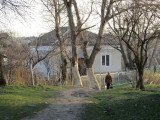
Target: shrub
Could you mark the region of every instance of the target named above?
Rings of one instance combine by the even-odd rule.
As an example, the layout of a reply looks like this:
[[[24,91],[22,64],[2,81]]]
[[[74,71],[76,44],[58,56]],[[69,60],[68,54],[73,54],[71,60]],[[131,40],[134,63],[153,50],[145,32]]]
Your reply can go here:
[[[160,73],[156,72],[155,73],[148,70],[149,71],[145,71],[144,74],[144,83],[147,84],[160,84]]]

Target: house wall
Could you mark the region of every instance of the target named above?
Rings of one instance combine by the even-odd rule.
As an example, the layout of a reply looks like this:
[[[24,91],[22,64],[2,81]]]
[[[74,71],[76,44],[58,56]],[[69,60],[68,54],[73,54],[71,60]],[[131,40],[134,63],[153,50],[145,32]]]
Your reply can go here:
[[[47,68],[49,71],[50,76],[57,75],[57,71],[59,70],[60,62],[59,55],[55,55],[57,56],[51,54],[48,56],[42,61],[36,64],[34,68],[34,71],[36,74],[44,77],[47,78]],[[39,55],[42,56],[46,54],[46,52],[47,54],[49,50],[52,50],[52,47],[50,46],[39,46],[37,50],[39,51]],[[36,57],[36,46],[31,46],[30,51],[31,49],[31,54]]]
[[[121,53],[115,49],[109,46],[105,45],[104,47],[103,45],[101,50],[96,57],[93,67],[94,67],[94,70],[95,74],[101,73],[102,75],[102,73],[113,72],[120,72],[121,70]],[[50,73],[50,75],[57,75],[61,72],[59,70],[61,62],[60,57],[60,55],[53,55],[53,56],[49,58],[51,62],[51,64],[50,64],[52,67]],[[44,61],[42,61],[36,65],[35,68],[36,73],[42,75],[42,76],[47,77],[47,70],[45,64],[44,66]],[[110,57],[110,62],[109,66],[102,66],[102,55],[109,55]],[[71,46],[68,46],[67,49],[67,53],[69,57],[71,54]],[[89,56],[91,53],[93,48],[92,46],[88,46],[87,51],[88,49]],[[78,49],[79,54],[78,54],[80,58],[83,58],[83,55],[81,50],[79,46],[79,51]],[[44,50],[40,50],[40,51],[44,51],[49,50],[45,48]],[[68,69],[70,68],[70,64],[68,64]]]
[[[46,58],[46,59],[42,61],[35,65],[34,69],[35,73],[42,76],[47,78],[47,69],[50,71],[48,71],[50,76],[52,76],[56,74],[55,71],[58,69],[56,67],[58,66],[53,67],[55,63],[56,64],[59,64],[57,63],[56,63],[53,61],[54,57],[49,57],[51,58]],[[45,60],[50,61],[48,63],[44,63],[47,62]]]
[[[121,68],[121,53],[117,50],[109,46],[105,45],[106,46],[102,46],[102,48],[100,52],[98,54],[95,60],[94,64],[93,68],[94,66],[94,70],[95,74],[101,73],[114,72],[118,72],[122,71]],[[102,66],[102,55],[108,55],[110,56],[109,60],[110,62],[109,66]],[[89,47],[88,50],[89,54],[91,54],[91,52],[93,48],[94,47]]]
[[[101,73],[114,72],[120,72],[122,71],[121,66],[121,53],[117,50],[107,45],[103,45],[101,50],[96,57],[93,67],[94,67],[94,70],[95,74]],[[110,65],[108,66],[102,66],[102,55],[110,55]],[[54,67],[53,69],[54,73],[56,73],[60,70],[57,70],[60,68],[56,66],[61,63],[59,63],[60,61],[60,56],[58,56],[53,58],[55,59],[51,61],[55,62],[54,63]],[[87,50],[89,55],[91,54],[93,48],[92,46],[88,46]],[[79,46],[78,51],[79,54],[78,54],[80,58],[83,58],[83,55],[81,50]],[[70,46],[68,47],[67,48],[68,55],[70,54],[71,56],[71,48]],[[70,68],[70,65],[67,67]]]

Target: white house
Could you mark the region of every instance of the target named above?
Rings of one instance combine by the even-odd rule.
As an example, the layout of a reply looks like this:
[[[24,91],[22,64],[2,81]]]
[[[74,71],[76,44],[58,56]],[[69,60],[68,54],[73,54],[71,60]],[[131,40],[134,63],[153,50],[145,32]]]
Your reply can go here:
[[[121,53],[117,50],[108,45],[102,45],[102,49],[101,50],[96,57],[96,58],[94,62],[94,70],[95,74],[100,73],[115,72],[120,72],[121,70]],[[88,50],[88,51],[90,54],[92,50],[93,48],[93,47],[89,47]]]
[[[108,45],[103,45],[101,50],[96,57],[95,61],[94,62],[94,66],[93,64],[95,74],[111,72],[120,72],[121,70],[121,53],[117,50],[113,48]],[[60,68],[59,70],[61,64],[60,55],[53,55],[51,56],[50,56],[44,60],[38,63],[34,68],[36,73],[41,75],[45,77],[47,77],[49,72],[50,76],[55,75],[60,72]],[[42,52],[50,49],[46,46],[42,46],[39,50],[39,52]],[[93,47],[94,46],[88,46],[88,51],[89,55],[91,54]],[[82,58],[83,60],[83,55],[81,50],[79,48],[79,58]],[[68,47],[68,52],[70,51]],[[32,50],[34,50],[33,48]]]
[[[49,74],[50,75],[54,75],[53,64],[52,60],[52,56],[50,54],[48,57],[43,60],[39,62],[37,62],[39,63],[35,65],[34,69],[35,73],[39,75],[47,78]],[[32,56],[33,56],[33,60],[35,58],[36,60],[37,56],[37,50],[39,55],[39,57],[43,56],[53,49],[51,46],[37,46],[39,47],[35,46],[31,46],[30,48]]]
[[[113,48],[104,42],[105,44],[102,43],[102,48],[96,57],[95,61],[94,62],[94,70],[95,74],[111,72],[120,72],[121,70],[121,53],[117,50]],[[50,56],[49,61],[50,65],[50,75],[56,75],[60,73],[60,69],[61,63],[60,55],[52,55],[54,56]],[[95,43],[95,39],[97,36],[96,34],[88,31],[86,31],[85,34],[85,36],[89,42],[89,45],[87,49],[89,54],[90,55],[92,51],[94,43]],[[35,66],[37,73],[39,72],[39,73],[43,74],[44,77],[47,77],[47,68],[44,62],[42,61]],[[78,47],[79,45],[78,51],[78,55],[81,60],[83,60],[83,54],[80,48],[80,41],[78,41]],[[49,50],[49,46],[45,46],[47,45],[46,42],[44,47],[42,43],[40,50],[41,52]],[[71,46],[69,43],[66,48],[68,53],[71,53]],[[65,28],[63,31],[66,35],[66,30],[69,30]],[[54,32],[54,30],[52,35],[55,40]],[[47,35],[45,33],[45,40]],[[48,40],[51,38],[49,37],[47,40]],[[52,40],[52,43],[55,43],[55,41],[53,42]],[[50,42],[48,45],[51,44]],[[52,32],[48,33],[51,34],[51,33]],[[42,38],[44,39],[43,36]],[[44,44],[44,41],[43,42]]]

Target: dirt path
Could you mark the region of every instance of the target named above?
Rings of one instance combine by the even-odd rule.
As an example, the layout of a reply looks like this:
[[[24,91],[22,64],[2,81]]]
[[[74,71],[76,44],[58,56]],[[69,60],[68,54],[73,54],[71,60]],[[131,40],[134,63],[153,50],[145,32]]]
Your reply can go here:
[[[59,102],[52,105],[40,111],[35,114],[34,118],[26,118],[22,120],[80,120],[80,116],[83,112],[83,109],[82,104],[87,103],[92,103],[92,101],[89,101],[85,99],[87,98],[89,93],[94,92],[94,90],[83,88],[73,88],[68,90],[67,90],[63,92],[61,97],[60,98]]]

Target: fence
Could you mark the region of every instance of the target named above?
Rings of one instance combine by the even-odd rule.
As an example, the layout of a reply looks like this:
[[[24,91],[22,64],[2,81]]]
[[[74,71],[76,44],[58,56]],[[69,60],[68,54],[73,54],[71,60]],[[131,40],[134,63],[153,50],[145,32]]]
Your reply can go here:
[[[136,71],[128,71],[126,72],[120,72],[110,73],[112,77],[113,81],[113,85],[119,85],[129,83],[131,83],[133,86],[135,82],[136,83],[137,78]],[[105,74],[95,74],[96,77],[102,89],[103,88],[104,88],[105,83],[104,80],[105,82],[105,77],[107,74],[107,73]],[[88,76],[81,76],[82,81],[84,86],[87,87],[88,87]]]

